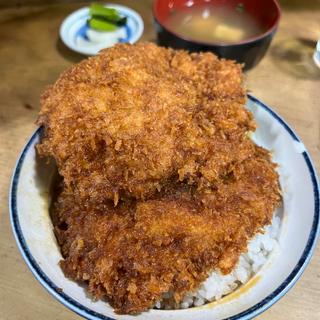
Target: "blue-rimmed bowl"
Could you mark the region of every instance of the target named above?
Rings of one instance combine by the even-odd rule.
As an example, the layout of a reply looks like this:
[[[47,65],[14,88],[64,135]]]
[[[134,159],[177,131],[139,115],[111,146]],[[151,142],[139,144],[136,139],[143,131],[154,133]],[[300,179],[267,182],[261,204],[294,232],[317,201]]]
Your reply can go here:
[[[282,218],[279,238],[280,250],[273,253],[267,262],[247,285],[219,301],[202,306],[183,310],[151,310],[136,316],[116,315],[106,302],[98,301],[94,302],[87,296],[83,287],[65,277],[58,265],[61,255],[53,233],[49,212],[51,197],[51,188],[56,171],[54,164],[48,164],[36,156],[35,147],[41,137],[41,127],[32,135],[19,157],[13,176],[9,199],[11,222],[14,234],[21,254],[34,275],[49,292],[64,305],[87,319],[137,319],[141,320],[158,319],[192,320],[197,319],[250,319],[264,311],[281,298],[296,282],[308,264],[314,250],[319,231],[319,186],[315,170],[307,150],[292,129],[273,110],[252,96],[248,96],[247,106],[253,113],[258,124],[258,128],[253,138],[259,144],[273,151],[274,160],[279,164],[280,181],[283,192]]]

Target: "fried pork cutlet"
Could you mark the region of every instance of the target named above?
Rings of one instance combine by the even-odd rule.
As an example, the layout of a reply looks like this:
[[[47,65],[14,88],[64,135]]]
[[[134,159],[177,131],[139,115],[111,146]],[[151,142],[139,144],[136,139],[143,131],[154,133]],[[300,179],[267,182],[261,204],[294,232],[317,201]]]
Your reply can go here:
[[[40,154],[54,157],[66,185],[74,190],[77,196],[95,203],[102,203],[111,198],[116,205],[119,199],[148,199],[161,189],[169,179],[175,178],[200,188],[209,186],[231,170],[235,162],[243,160],[253,153],[252,145],[245,133],[255,128],[251,113],[244,108],[245,92],[242,83],[241,67],[233,62],[219,59],[211,53],[188,54],[187,52],[162,48],[150,43],[142,43],[135,45],[122,44],[103,51],[97,56],[86,60],[76,65],[62,75],[54,85],[49,88],[42,97],[39,123],[45,127],[44,137],[38,148]]]
[[[93,297],[107,299],[118,313],[134,314],[149,309],[168,292],[172,292],[176,303],[180,302],[186,293],[197,289],[214,269],[228,274],[234,267],[241,253],[246,250],[248,240],[270,222],[274,210],[280,202],[278,175],[267,151],[257,146],[250,140],[248,132],[254,130],[255,126],[251,113],[244,108],[245,97],[240,66],[230,61],[220,60],[211,53],[189,54],[183,51],[161,48],[153,44],[143,43],[135,45],[118,45],[82,62],[63,74],[43,95],[39,124],[44,125],[44,136],[38,148],[40,155],[54,157],[63,180],[61,189],[51,216],[64,260],[60,262],[65,275],[75,280],[86,282]]]
[[[53,213],[55,232],[65,260],[61,261],[62,269],[68,277],[88,283],[89,290],[95,298],[106,298],[118,313],[138,313],[152,307],[167,291],[174,292],[175,302],[179,302],[187,292],[197,289],[202,281],[206,279],[211,271],[219,269],[224,273],[229,273],[236,264],[241,253],[246,250],[248,240],[264,226],[271,222],[273,212],[280,202],[278,176],[267,152],[259,147],[254,147],[254,153],[247,159],[234,165],[231,172],[211,188],[199,190],[184,183],[169,184],[153,199],[142,201],[133,200],[122,202],[115,208],[112,203],[95,205],[84,203],[67,188],[60,194]]]

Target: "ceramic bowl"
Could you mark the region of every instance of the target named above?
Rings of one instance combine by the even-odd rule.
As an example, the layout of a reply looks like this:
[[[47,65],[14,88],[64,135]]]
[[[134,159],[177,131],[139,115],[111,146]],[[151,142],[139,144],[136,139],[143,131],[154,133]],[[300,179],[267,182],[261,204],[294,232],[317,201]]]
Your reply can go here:
[[[212,51],[220,57],[228,59],[235,60],[240,63],[244,63],[246,70],[251,68],[258,64],[265,54],[277,29],[280,17],[280,8],[276,0],[241,0],[243,1],[233,0],[228,1],[220,0],[154,0],[153,11],[158,42],[161,46],[168,46],[177,49],[185,49],[189,51]],[[237,43],[231,44],[208,42],[208,43],[197,41],[197,39],[187,38],[180,35],[166,26],[166,20],[172,12],[185,9],[191,6],[196,6],[203,5],[216,7],[219,6],[228,7],[232,10],[236,10],[238,4],[258,21],[265,31],[257,36]]]
[[[13,176],[9,201],[12,228],[20,251],[30,270],[41,284],[57,299],[64,305],[87,319],[129,319],[144,320],[155,319],[162,320],[173,319],[178,320],[211,319],[250,319],[264,311],[281,298],[296,282],[308,264],[315,246],[319,230],[319,186],[315,170],[309,155],[303,144],[291,128],[272,110],[254,97],[249,96],[247,106],[253,113],[259,126],[253,138],[257,143],[273,151],[274,160],[279,164],[280,181],[283,192],[283,206],[280,213],[282,218],[279,239],[280,250],[273,253],[267,262],[247,284],[230,295],[216,302],[199,307],[173,311],[157,310],[150,310],[134,317],[127,315],[116,315],[108,304],[102,301],[92,301],[86,293],[84,287],[66,278],[58,265],[61,255],[52,228],[49,212],[52,193],[51,189],[56,172],[56,166],[38,158],[35,151],[35,146],[39,141],[42,130],[41,127],[34,133],[24,148],[18,160]]]
[[[116,9],[120,15],[127,18],[127,24],[113,32],[101,32],[90,29],[87,24],[87,20],[89,19],[89,7],[82,8],[75,11],[65,18],[60,27],[60,37],[65,45],[70,49],[79,53],[90,56],[98,54],[99,51],[105,48],[110,47],[117,43],[129,43],[133,44],[139,40],[143,33],[144,25],[142,18],[136,11],[128,7],[116,4],[105,4],[106,7]],[[108,41],[105,40],[107,36]]]

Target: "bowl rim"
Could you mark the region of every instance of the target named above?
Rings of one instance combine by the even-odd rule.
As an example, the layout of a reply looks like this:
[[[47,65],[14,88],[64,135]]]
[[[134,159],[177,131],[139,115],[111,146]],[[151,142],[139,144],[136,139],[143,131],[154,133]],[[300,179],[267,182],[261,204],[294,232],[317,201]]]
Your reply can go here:
[[[35,277],[51,295],[68,308],[83,317],[94,320],[116,320],[95,311],[84,306],[66,294],[50,280],[46,274],[41,269],[29,250],[21,229],[17,206],[17,190],[22,166],[27,153],[34,141],[42,133],[42,127],[38,127],[32,135],[24,147],[18,159],[14,170],[9,191],[9,204],[10,220],[14,236],[19,250],[27,265]],[[308,168],[313,187],[314,201],[314,212],[312,225],[305,248],[299,260],[294,268],[284,281],[270,294],[258,303],[248,309],[228,318],[228,320],[250,319],[260,314],[269,308],[289,291],[300,277],[307,266],[312,256],[319,236],[320,226],[319,222],[320,206],[319,182],[314,165],[307,150],[302,153],[302,155]],[[265,104],[250,94],[248,94],[248,100],[252,101],[265,110],[288,132],[294,141],[301,142],[298,136],[295,132],[278,114]]]
[[[240,46],[253,43],[260,40],[265,38],[270,35],[271,35],[277,30],[281,16],[281,8],[277,0],[270,0],[275,4],[277,15],[276,19],[272,26],[268,28],[265,32],[256,36],[247,38],[241,41],[233,43],[215,42],[211,42],[201,41],[187,37],[181,35],[175,31],[171,30],[162,23],[158,17],[158,12],[156,8],[157,4],[162,0],[154,0],[152,7],[152,12],[155,22],[159,24],[165,31],[172,34],[176,37],[187,42],[210,47],[227,47]]]

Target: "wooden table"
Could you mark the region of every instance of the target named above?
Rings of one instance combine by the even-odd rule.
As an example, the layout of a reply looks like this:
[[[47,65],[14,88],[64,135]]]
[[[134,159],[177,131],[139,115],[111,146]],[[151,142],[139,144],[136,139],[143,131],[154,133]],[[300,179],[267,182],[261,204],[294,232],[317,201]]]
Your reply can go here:
[[[59,39],[58,32],[59,26],[66,15],[83,4],[44,5],[39,7],[0,10],[0,70],[1,74],[0,95],[0,268],[0,319],[28,320],[41,319],[79,319],[79,317],[52,298],[33,277],[19,253],[12,234],[9,218],[7,201],[10,177],[19,152],[35,128],[35,121],[39,108],[39,97],[46,85],[53,83],[60,73],[72,64],[84,58],[66,49]],[[320,0],[288,0],[282,1],[283,15],[279,30],[267,55],[259,65],[247,74],[247,84],[252,93],[274,108],[278,112],[295,128],[309,150],[319,173],[320,165],[320,72],[312,63],[311,56],[317,38],[320,38]],[[260,319],[306,319],[313,320],[320,319],[320,251],[319,246],[310,264],[298,283],[283,299],[262,315]],[[118,1],[139,11],[144,18],[145,28],[143,40],[155,40],[152,24],[151,7],[151,0],[137,1]]]

